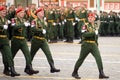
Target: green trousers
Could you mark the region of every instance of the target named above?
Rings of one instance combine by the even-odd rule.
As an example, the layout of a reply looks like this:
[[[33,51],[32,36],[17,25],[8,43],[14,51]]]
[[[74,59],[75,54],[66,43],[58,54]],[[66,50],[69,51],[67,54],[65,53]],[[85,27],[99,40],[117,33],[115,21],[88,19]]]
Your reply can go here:
[[[13,58],[14,58],[20,48],[23,53],[26,61],[26,65],[30,65],[31,63],[31,58],[30,54],[27,43],[25,39],[17,39],[13,38],[11,41],[11,47]]]
[[[14,65],[14,63],[12,57],[11,49],[9,45],[10,44],[3,44],[1,45],[0,46],[1,46],[0,49],[0,50],[2,54],[2,58],[3,64],[10,67]]]
[[[32,61],[35,55],[39,49],[40,47],[45,54],[47,58],[49,64],[54,63],[51,53],[51,52],[48,45],[47,41],[44,39],[45,40],[41,40],[33,38],[31,44],[31,50],[30,55],[31,53],[31,57]]]
[[[93,55],[96,61],[98,68],[99,69],[103,69],[102,59],[101,58],[99,50],[97,44],[93,43],[82,42],[84,43],[81,45],[81,50],[79,58],[77,61],[75,65],[75,69],[77,69],[77,71],[82,64],[85,59],[88,55],[90,53]]]

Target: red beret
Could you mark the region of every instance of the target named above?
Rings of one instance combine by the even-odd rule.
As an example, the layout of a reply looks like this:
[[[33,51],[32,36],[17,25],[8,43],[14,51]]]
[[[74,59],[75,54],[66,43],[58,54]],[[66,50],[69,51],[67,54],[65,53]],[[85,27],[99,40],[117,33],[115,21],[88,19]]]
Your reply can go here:
[[[41,11],[43,11],[43,9],[42,8],[38,8],[35,13],[36,14]]]
[[[24,10],[23,8],[19,8],[16,10],[16,14]]]
[[[88,17],[92,16],[90,17],[95,17],[95,14],[94,13],[90,13],[89,12]]]
[[[6,7],[4,6],[0,6],[0,11],[5,10],[6,10]]]

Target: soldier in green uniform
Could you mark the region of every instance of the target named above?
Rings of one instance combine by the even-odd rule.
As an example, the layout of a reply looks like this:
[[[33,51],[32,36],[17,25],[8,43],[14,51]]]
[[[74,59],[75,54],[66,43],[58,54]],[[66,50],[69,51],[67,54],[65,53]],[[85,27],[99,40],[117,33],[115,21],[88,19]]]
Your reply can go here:
[[[103,12],[101,12],[100,17],[100,23],[99,32],[100,36],[106,36],[108,33],[108,16],[106,12],[101,13]]]
[[[25,13],[26,11],[26,15],[25,16],[27,20],[31,23],[32,20],[38,17],[35,15],[36,5],[37,4],[32,3],[34,4],[30,4],[28,7],[28,9],[27,7]],[[27,34],[27,38],[29,42],[30,41],[32,37],[32,34],[30,28],[31,30],[31,26],[28,26],[26,29],[27,33],[26,31]]]
[[[21,75],[17,73],[14,68],[14,63],[12,57],[11,49],[9,43],[9,41],[7,35],[8,23],[9,23],[7,19],[5,17],[7,12],[6,7],[2,6],[0,6],[0,51],[2,54],[3,59],[4,69],[3,73],[6,75],[11,75],[12,77],[16,76],[20,76]]]
[[[120,19],[117,13],[114,13],[115,17],[115,29],[114,27],[115,31],[115,34],[113,35],[118,36],[118,32],[119,34],[118,30],[120,29],[117,28],[119,24],[120,20]]]
[[[66,14],[65,15],[66,17],[64,30],[65,34],[64,32],[66,40],[65,42],[72,43],[73,43],[74,33],[74,29],[75,21],[74,23],[75,19],[75,14],[73,8],[71,7],[71,3],[67,8]]]
[[[77,11],[79,11],[77,14],[78,19],[77,30],[78,32],[77,35],[78,33],[82,41],[82,34],[81,29],[82,25],[84,25],[86,21],[87,23],[87,11],[85,7],[85,4],[83,4],[82,6],[81,4],[81,9]],[[81,41],[80,42],[81,44]]]
[[[83,36],[82,40],[83,39],[81,47],[81,50],[79,58],[76,63],[74,69],[73,73],[72,74],[73,77],[77,79],[79,79],[82,77],[79,77],[78,72],[79,67],[80,67],[85,59],[88,55],[90,53],[93,55],[97,63],[98,68],[99,72],[99,77],[100,79],[105,78],[109,78],[107,75],[106,77],[103,71],[103,66],[102,61],[98,47],[98,41],[97,43],[98,34],[98,30],[96,30],[96,25],[94,24],[95,16],[93,13],[89,13],[88,16],[88,21],[90,22],[85,24],[87,25],[83,26],[82,27],[82,33],[83,31],[82,38]]]
[[[9,21],[10,20],[15,17],[15,6],[13,5],[11,5],[8,10],[8,12],[6,17]],[[8,26],[8,32],[9,34],[8,35],[10,41],[12,37],[12,32],[13,28],[10,23]]]
[[[11,24],[13,27],[13,36],[11,42],[11,47],[13,58],[14,60],[14,58],[17,53],[19,49],[21,49],[25,57],[26,61],[26,67],[24,71],[25,72],[30,75],[32,75],[37,73],[40,71],[34,71],[31,64],[31,58],[30,54],[26,40],[26,27],[30,25],[29,24],[28,22],[25,22],[24,17],[23,19],[25,12],[23,8],[18,8],[16,11],[16,15],[17,17],[12,19]]]
[[[116,22],[118,22],[117,29],[117,33],[119,37],[120,35],[120,11],[118,14],[119,20]]]
[[[112,11],[110,11],[110,15],[108,17],[109,23],[108,30],[108,34],[109,36],[113,36],[115,33],[115,17]]]
[[[64,23],[65,25],[64,20],[65,16],[63,10],[64,9],[61,9],[58,14],[59,15],[58,20],[58,37],[60,41],[61,39],[61,42],[64,38]]]
[[[108,17],[108,13],[106,12],[104,12],[104,28],[102,30],[104,36],[107,36],[108,34],[108,24],[109,26]]]
[[[56,12],[54,8],[52,8],[54,7],[50,5],[48,6],[49,10],[48,13],[46,19],[47,17],[48,27],[48,31],[50,42],[50,43],[54,43],[57,42],[57,33],[56,28],[57,30],[56,23]]]
[[[49,64],[51,68],[50,72],[52,73],[56,72],[60,72],[60,70],[55,68],[53,59],[51,53],[51,52],[48,45],[47,40],[45,38],[45,32],[46,34],[45,26],[43,18],[44,16],[44,12],[42,8],[38,8],[36,11],[36,16],[37,14],[38,18],[32,21],[31,26],[33,28],[31,28],[33,35],[33,37],[31,43],[31,53],[30,51],[32,62],[33,60],[33,59],[36,53],[39,49],[40,47],[42,49],[46,56]]]

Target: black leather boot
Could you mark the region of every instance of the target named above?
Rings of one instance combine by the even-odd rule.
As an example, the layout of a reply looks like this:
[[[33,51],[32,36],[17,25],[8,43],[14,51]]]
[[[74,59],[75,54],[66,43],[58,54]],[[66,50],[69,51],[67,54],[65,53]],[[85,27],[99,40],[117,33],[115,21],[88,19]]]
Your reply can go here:
[[[60,69],[56,69],[53,63],[50,64],[51,69],[50,72],[52,73],[56,72],[60,72]]]
[[[11,68],[10,66],[11,77],[20,76],[20,74],[18,74],[15,70],[13,65]]]
[[[110,77],[108,76],[106,76],[101,68],[99,71],[99,79],[108,78]]]
[[[8,66],[6,65],[4,65],[3,75],[4,74],[8,76],[10,76],[10,71]]]
[[[73,74],[72,72],[72,77],[76,78],[77,79],[81,79],[81,77],[79,77],[77,70],[78,69],[74,69]]]
[[[31,64],[31,66],[33,74],[36,74],[40,72],[38,70],[34,70]]]
[[[26,67],[24,71],[25,72],[30,75],[36,74],[40,72],[38,71],[33,70],[32,65],[26,65]]]

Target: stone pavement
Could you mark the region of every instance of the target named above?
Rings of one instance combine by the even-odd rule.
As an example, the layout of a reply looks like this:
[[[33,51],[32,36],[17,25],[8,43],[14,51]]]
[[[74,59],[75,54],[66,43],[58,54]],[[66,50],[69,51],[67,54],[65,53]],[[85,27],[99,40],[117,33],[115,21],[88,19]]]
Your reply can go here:
[[[45,56],[41,49],[38,51],[33,62],[33,65],[34,69],[39,70],[40,73],[32,76],[30,76],[24,73],[25,63],[25,59],[21,51],[19,51],[15,58],[15,67],[17,72],[21,74],[21,76],[17,77],[12,77],[6,76],[2,74],[3,68],[3,66],[1,54],[0,55],[0,80],[76,80],[70,76],[73,70],[76,60],[78,59],[81,47],[80,48],[81,44],[76,44],[80,41],[78,40],[74,40],[74,43],[68,43],[60,42],[52,44],[49,44],[52,54],[52,55],[54,59],[56,68],[60,68],[61,70],[61,72],[59,73],[50,73],[49,66]],[[102,79],[105,80],[119,80],[120,78],[120,37],[99,37],[99,47],[101,54],[103,62],[104,68],[104,72],[111,78],[107,79]],[[89,55],[86,59],[83,64],[79,69],[79,75],[83,78],[80,80],[99,80],[98,77],[98,71],[96,63],[93,57],[90,53]],[[30,46],[30,43],[27,44]]]

